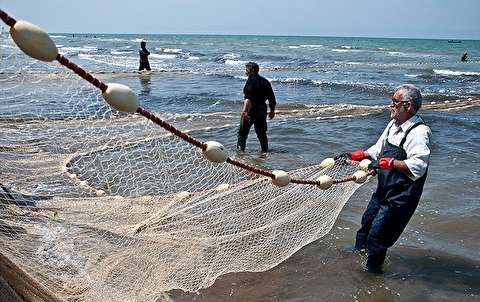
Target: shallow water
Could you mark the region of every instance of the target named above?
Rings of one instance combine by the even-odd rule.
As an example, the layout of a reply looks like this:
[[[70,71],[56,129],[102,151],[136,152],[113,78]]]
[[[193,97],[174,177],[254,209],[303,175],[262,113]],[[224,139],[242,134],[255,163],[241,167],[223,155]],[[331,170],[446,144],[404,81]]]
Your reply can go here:
[[[214,139],[223,143],[230,153],[267,168],[290,169],[306,166],[343,151],[367,147],[374,143],[388,121],[388,113],[383,106],[387,105],[394,87],[405,82],[416,84],[424,93],[425,103],[477,99],[480,93],[480,41],[464,41],[455,45],[442,40],[292,37],[153,35],[148,36],[114,35],[85,35],[53,34],[59,50],[107,82],[112,81],[128,85],[138,94],[143,107],[160,114],[183,129],[212,128],[207,130],[196,130],[191,133],[202,140]],[[425,107],[420,113],[434,131],[431,164],[423,196],[416,213],[397,244],[390,250],[383,276],[377,277],[365,273],[360,269],[365,259],[346,251],[351,245],[362,214],[376,183],[374,179],[357,191],[345,207],[331,232],[323,238],[303,248],[286,261],[266,272],[228,274],[219,278],[214,285],[195,294],[174,291],[170,293],[174,301],[472,301],[480,300],[480,204],[480,154],[480,107],[475,105],[458,108]],[[88,119],[106,110],[106,106],[98,102],[98,93],[54,64],[37,63],[19,54],[10,40],[1,39],[0,83],[1,97],[0,120],[34,120]],[[236,134],[244,82],[243,64],[252,59],[261,65],[261,73],[271,80],[278,99],[278,115],[268,124],[271,150],[267,156],[260,154],[258,142],[252,129],[246,154],[235,154]],[[140,39],[147,39],[153,73],[136,74],[137,50]],[[459,63],[459,57],[467,49],[472,60],[465,63]],[[38,137],[29,137],[33,146],[45,148]],[[11,136],[0,137],[0,144],[11,143]],[[110,111],[101,116],[118,116]],[[66,146],[67,153],[76,147]]]

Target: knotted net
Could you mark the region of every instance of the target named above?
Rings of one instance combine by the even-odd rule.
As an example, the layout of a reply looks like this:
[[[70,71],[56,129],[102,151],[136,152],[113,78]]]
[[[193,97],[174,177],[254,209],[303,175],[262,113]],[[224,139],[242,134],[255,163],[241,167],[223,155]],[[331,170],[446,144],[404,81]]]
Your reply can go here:
[[[302,247],[328,233],[345,203],[360,185],[352,181],[343,181],[359,170],[358,163],[341,160],[332,165],[315,165],[287,172],[291,179],[304,180],[281,187],[274,185],[269,177],[227,162],[216,164],[206,159],[200,149],[136,113],[121,113],[109,107],[95,88],[58,64],[38,62],[21,53],[9,38],[2,36],[2,51],[0,65],[0,243],[1,254],[38,282],[39,286],[59,300],[80,301],[154,301],[171,289],[194,291],[211,286],[217,277],[228,272],[268,270],[288,258]],[[335,180],[329,189],[321,189],[314,183],[323,174]],[[193,136],[203,130],[192,122],[175,125],[190,132]]]

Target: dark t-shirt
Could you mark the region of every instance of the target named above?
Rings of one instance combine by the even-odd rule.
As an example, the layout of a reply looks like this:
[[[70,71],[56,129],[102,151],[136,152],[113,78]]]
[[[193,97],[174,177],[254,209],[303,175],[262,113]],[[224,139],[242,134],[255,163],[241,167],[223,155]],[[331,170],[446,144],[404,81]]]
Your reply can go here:
[[[149,50],[144,49],[140,49],[139,51],[140,61],[144,61],[144,62],[148,61],[148,56],[151,54],[147,51]]]
[[[268,98],[270,110],[272,111],[275,109],[276,101],[275,96],[273,90],[269,81],[263,77],[259,75],[253,75],[248,78],[246,83],[244,87],[244,98],[251,100],[251,105],[250,112],[267,112],[266,101]]]

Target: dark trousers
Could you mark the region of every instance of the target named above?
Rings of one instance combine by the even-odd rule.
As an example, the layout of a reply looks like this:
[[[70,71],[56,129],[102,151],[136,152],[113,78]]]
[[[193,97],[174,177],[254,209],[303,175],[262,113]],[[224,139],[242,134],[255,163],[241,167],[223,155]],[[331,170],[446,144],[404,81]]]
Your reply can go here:
[[[243,151],[245,151],[246,146],[246,142],[252,125],[254,126],[257,137],[260,143],[262,152],[268,152],[268,140],[266,132],[267,132],[267,123],[266,119],[267,117],[267,113],[261,113],[254,113],[249,115],[250,119],[248,120],[242,116],[240,122],[239,130],[238,131],[238,135],[237,148]]]
[[[139,66],[139,71],[141,71],[145,69],[148,71],[152,70],[151,69],[148,59],[147,61],[142,61],[141,59]]]
[[[418,202],[414,201],[408,202],[385,201],[379,200],[375,192],[372,197],[365,212],[362,217],[361,226],[357,233],[355,247],[358,250],[366,248],[368,253],[367,268],[375,270],[380,270],[385,258],[387,250],[390,247],[396,242],[405,228],[416,209]]]

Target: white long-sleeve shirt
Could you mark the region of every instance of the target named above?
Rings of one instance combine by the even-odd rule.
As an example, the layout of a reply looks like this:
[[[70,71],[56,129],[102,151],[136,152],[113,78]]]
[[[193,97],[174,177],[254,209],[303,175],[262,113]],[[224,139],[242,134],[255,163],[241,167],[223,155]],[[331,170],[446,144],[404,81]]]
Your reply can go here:
[[[429,127],[425,125],[420,125],[410,131],[403,146],[408,158],[404,161],[413,176],[409,176],[412,180],[416,180],[423,176],[427,169],[429,161],[430,153],[431,131]],[[407,130],[416,123],[423,122],[422,117],[415,115],[399,126],[395,125],[394,120],[391,120],[376,143],[367,150],[367,152],[373,160],[377,160],[386,144],[388,137],[388,142],[395,146],[399,146]]]

